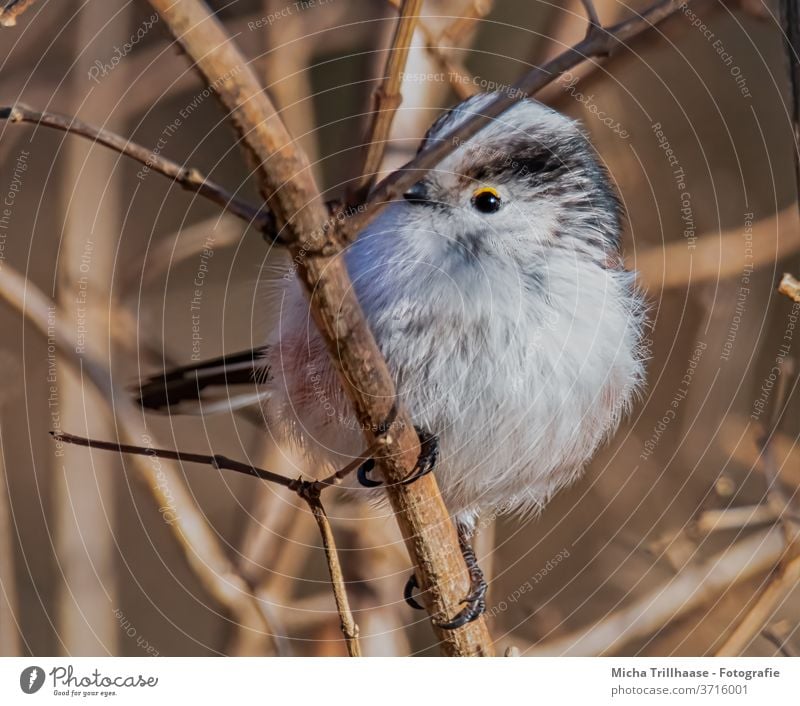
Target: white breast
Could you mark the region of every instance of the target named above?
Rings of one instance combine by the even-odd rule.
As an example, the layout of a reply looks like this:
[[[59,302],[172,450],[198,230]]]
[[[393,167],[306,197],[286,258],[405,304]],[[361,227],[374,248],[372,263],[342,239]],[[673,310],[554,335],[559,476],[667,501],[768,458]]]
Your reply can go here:
[[[510,271],[443,271],[384,241],[380,245],[364,240],[347,257],[357,294],[414,423],[440,436],[440,459],[435,472],[449,510],[465,520],[483,510],[539,510],[557,489],[574,480],[597,447],[617,423],[643,377],[637,337],[641,322],[641,304],[631,288],[631,277],[555,250],[545,262],[538,287]],[[302,445],[315,461],[342,465],[363,448],[363,437],[308,313],[305,297],[292,281],[285,290],[282,319],[271,339],[272,394],[267,411],[271,420]]]

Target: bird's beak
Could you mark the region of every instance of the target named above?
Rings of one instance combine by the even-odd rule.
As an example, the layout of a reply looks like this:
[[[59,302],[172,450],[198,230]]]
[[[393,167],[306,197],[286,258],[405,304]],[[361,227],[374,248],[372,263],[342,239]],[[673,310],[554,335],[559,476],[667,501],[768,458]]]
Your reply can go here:
[[[408,189],[404,194],[404,198],[411,203],[416,204],[427,204],[430,200],[430,196],[427,183],[423,180],[417,182]]]

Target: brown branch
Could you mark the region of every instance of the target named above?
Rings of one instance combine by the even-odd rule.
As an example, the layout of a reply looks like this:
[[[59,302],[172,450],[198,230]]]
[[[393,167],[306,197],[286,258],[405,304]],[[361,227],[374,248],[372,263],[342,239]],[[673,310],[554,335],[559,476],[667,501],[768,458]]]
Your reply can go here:
[[[358,628],[353,618],[346,595],[345,584],[331,527],[320,499],[321,490],[356,469],[368,455],[364,454],[340,471],[336,472],[324,481],[309,481],[294,479],[217,454],[213,455],[147,447],[136,445],[96,440],[67,433],[50,432],[55,441],[93,448],[140,456],[147,456],[206,465],[218,470],[230,470],[280,485],[297,493],[308,505],[320,530],[335,599],[340,618],[342,631],[350,656],[361,656],[358,640]]]
[[[780,515],[770,506],[766,504],[759,504],[730,508],[704,511],[699,514],[696,520],[692,522],[689,529],[692,534],[703,535],[719,531],[738,530],[755,526],[775,523]]]
[[[167,449],[155,448],[138,445],[96,440],[63,432],[51,431],[51,436],[58,442],[134,455],[161,458],[210,466],[218,470],[229,470],[279,485],[299,494],[303,497],[310,492],[319,493],[327,486],[336,485],[347,475],[355,471],[378,447],[378,442],[346,466],[324,479],[307,481],[300,479],[295,479],[217,454],[206,454]]]
[[[29,123],[40,125],[76,135],[110,148],[175,181],[186,190],[197,193],[213,202],[247,222],[252,224],[268,238],[274,237],[274,219],[269,212],[258,208],[235,197],[222,187],[206,177],[196,169],[184,167],[161,156],[146,148],[110,131],[86,123],[74,117],[48,112],[40,112],[22,104],[17,104],[10,107],[0,107],[0,119],[5,119],[12,123]]]
[[[352,241],[371,219],[388,203],[397,199],[426,172],[434,167],[493,120],[521,100],[531,96],[566,72],[589,58],[604,56],[677,12],[682,6],[690,4],[693,0],[664,0],[653,5],[635,17],[606,28],[600,28],[588,34],[583,40],[545,64],[530,71],[519,81],[504,91],[479,114],[474,115],[444,140],[424,150],[413,160],[400,169],[392,173],[376,186],[366,206],[346,220],[338,230],[337,235],[344,242]],[[336,249],[336,244],[326,243],[326,249]]]
[[[6,0],[0,10],[0,26],[8,27],[12,27],[16,25],[17,17],[26,11],[37,0]]]
[[[384,454],[378,464],[389,484],[387,491],[426,599],[431,616],[450,619],[461,610],[461,602],[469,589],[469,578],[459,550],[456,533],[440,495],[432,473],[409,485],[400,484],[416,465],[420,446],[411,420],[404,408],[398,404],[394,383],[357,302],[343,259],[319,254],[330,228],[324,228],[328,215],[304,154],[296,148],[270,101],[246,61],[210,10],[198,0],[149,0],[227,110],[251,161],[257,165],[261,190],[277,220],[283,241],[288,243],[300,279],[309,295],[312,312],[369,444],[391,416],[394,420],[384,438]],[[449,655],[492,654],[492,647],[485,620],[481,618],[457,630],[443,630],[434,624],[443,651]]]
[[[329,521],[318,495],[313,494],[308,497],[304,497],[311,510],[319,528],[333,589],[334,596],[341,623],[340,627],[344,636],[349,656],[354,657],[361,656],[360,646],[358,640],[358,627],[353,618],[348,599],[338,554]]]
[[[353,203],[361,203],[365,201],[375,181],[381,165],[395,114],[402,102],[401,86],[415,28],[419,18],[422,0],[402,0],[397,25],[389,48],[381,84],[373,93],[373,107],[370,126],[367,132],[366,149],[361,175],[349,200]]]
[[[588,21],[588,26],[586,36],[588,37],[593,33],[599,30],[602,31],[602,25],[600,21],[599,16],[595,7],[593,0],[581,0],[581,4],[582,4],[586,13]]]

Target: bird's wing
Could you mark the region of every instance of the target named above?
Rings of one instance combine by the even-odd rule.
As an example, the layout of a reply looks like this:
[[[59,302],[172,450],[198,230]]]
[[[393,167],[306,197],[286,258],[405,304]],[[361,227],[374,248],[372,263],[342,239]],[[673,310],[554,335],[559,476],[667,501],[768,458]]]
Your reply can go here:
[[[269,379],[269,370],[265,360],[266,348],[261,347],[165,371],[142,381],[136,389],[138,404],[147,409],[159,411],[192,414],[209,414],[256,405],[269,394],[260,386]]]

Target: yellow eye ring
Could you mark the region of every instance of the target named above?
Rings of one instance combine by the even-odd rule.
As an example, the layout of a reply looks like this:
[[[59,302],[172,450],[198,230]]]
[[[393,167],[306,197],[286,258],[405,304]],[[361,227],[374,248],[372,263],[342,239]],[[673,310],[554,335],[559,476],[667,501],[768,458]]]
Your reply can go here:
[[[473,207],[477,210],[482,213],[488,214],[497,212],[502,205],[502,200],[498,191],[491,187],[481,187],[474,191],[471,201]]]

